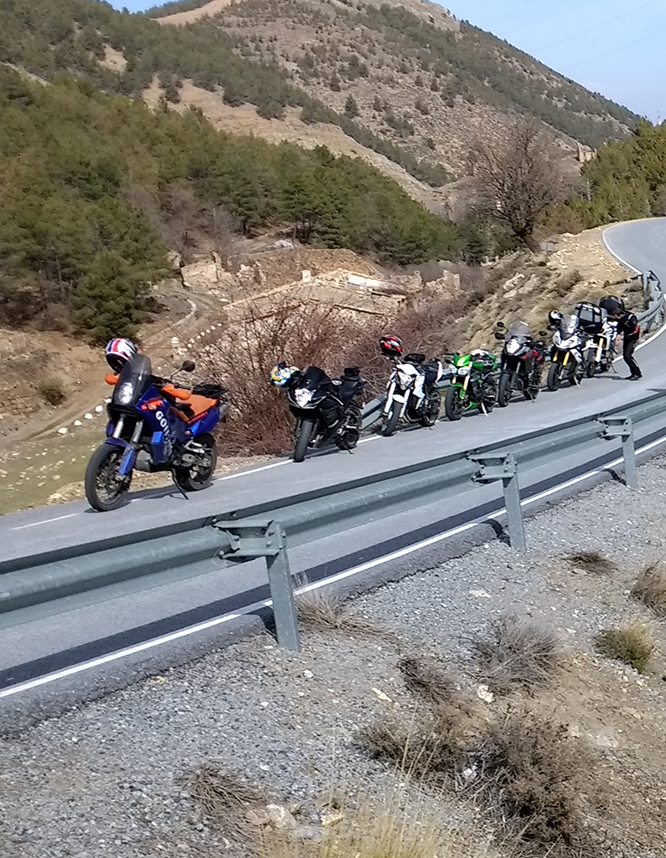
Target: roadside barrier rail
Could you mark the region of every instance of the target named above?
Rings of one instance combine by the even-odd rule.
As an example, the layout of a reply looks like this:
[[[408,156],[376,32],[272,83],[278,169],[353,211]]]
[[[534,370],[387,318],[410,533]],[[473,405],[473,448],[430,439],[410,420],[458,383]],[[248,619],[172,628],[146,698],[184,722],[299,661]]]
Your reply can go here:
[[[509,439],[317,489],[202,518],[194,518],[171,525],[44,552],[35,551],[20,558],[0,561],[0,621],[12,619],[6,615],[34,606],[48,607],[49,602],[136,579],[149,586],[151,577],[167,573],[178,580],[265,556],[280,645],[298,650],[298,633],[287,547],[312,542],[376,520],[379,515],[388,516],[441,500],[471,489],[480,482],[502,481],[511,545],[518,551],[525,550],[518,473],[583,453],[597,456],[608,441],[621,440],[627,485],[637,486],[633,438],[637,427],[666,429],[666,394],[659,393],[622,407]]]

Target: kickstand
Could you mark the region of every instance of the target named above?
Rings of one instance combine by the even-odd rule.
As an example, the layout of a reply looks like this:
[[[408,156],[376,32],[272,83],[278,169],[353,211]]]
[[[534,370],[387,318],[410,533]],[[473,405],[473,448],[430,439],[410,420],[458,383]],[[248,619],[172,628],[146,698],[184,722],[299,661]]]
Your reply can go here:
[[[190,498],[187,492],[174,480],[174,484],[184,498],[189,501],[191,499]]]
[[[481,402],[480,404],[481,408],[481,411],[483,415],[488,416],[488,412],[486,408],[485,403]]]

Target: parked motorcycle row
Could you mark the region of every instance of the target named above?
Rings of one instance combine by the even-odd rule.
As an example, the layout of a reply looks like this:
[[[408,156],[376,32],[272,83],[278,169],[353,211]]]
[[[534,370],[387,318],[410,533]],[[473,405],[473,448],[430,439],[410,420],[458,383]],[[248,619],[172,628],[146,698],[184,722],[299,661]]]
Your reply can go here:
[[[507,328],[499,321],[494,337],[503,344],[499,357],[485,349],[428,361],[423,353],[404,353],[402,340],[394,335],[380,338],[380,352],[392,363],[382,413],[381,434],[393,436],[400,423],[433,427],[442,412],[441,382],[448,371],[449,381],[443,403],[446,417],[455,422],[470,410],[488,414],[497,406],[505,408],[516,395],[534,401],[541,390],[547,351],[551,357],[545,384],[553,392],[565,382],[578,386],[584,378],[609,371],[615,356],[616,325],[609,316],[623,304],[618,298],[608,297],[596,305],[585,301],[577,304],[573,314],[549,313],[549,328],[554,332],[550,351],[544,342],[545,330],[535,339],[525,321],[514,321]],[[105,355],[112,371],[105,379],[114,389],[107,408],[109,418],[105,442],[92,454],[85,476],[86,497],[93,508],[100,511],[115,509],[125,501],[134,471],[169,472],[183,495],[210,486],[218,457],[214,431],[227,410],[226,391],[217,384],[201,384],[190,387],[176,386],[173,380],[153,377],[150,361],[129,340],[115,339],[108,343]],[[288,406],[295,420],[294,462],[303,462],[308,450],[331,443],[349,452],[357,446],[362,428],[362,396],[366,382],[357,367],[347,367],[339,378],[331,378],[320,368],[312,365],[302,370],[283,361],[271,370],[270,383],[286,392]],[[185,360],[179,372],[193,373],[195,364]]]

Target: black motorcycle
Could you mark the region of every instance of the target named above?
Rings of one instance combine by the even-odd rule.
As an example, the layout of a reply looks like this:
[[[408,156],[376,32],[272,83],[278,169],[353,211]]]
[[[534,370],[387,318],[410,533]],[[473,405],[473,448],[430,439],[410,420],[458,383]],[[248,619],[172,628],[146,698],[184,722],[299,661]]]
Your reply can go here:
[[[511,400],[514,391],[520,391],[526,400],[536,400],[541,387],[541,378],[545,357],[545,348],[544,343],[533,339],[526,322],[514,321],[506,331],[501,330],[495,331],[495,339],[505,341],[501,356],[501,363],[497,402],[500,407],[506,407]],[[497,322],[497,328],[504,329],[503,323]]]
[[[293,458],[295,462],[302,462],[309,447],[321,447],[332,440],[341,449],[351,451],[358,443],[362,426],[361,396],[365,383],[357,367],[347,368],[339,379],[332,379],[318,367],[311,366],[295,375],[287,388],[289,407],[296,420],[296,443]]]

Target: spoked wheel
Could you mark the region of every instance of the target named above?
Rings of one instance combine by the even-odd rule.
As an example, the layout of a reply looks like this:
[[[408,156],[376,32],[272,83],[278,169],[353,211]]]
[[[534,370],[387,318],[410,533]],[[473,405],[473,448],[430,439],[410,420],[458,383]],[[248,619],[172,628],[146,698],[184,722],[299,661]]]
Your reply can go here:
[[[215,440],[212,435],[204,434],[196,438],[196,442],[206,448],[206,452],[201,457],[200,461],[189,467],[179,467],[173,469],[173,481],[183,492],[193,492],[203,490],[211,485],[216,466],[218,454]]]
[[[448,387],[445,398],[445,412],[448,419],[452,421],[460,420],[463,414],[464,408],[464,399],[462,395],[462,391],[456,387]]]
[[[441,409],[441,395],[438,390],[433,390],[428,394],[424,409],[424,413],[419,420],[421,426],[429,428],[435,425],[439,417]]]
[[[120,476],[119,469],[123,454],[123,449],[109,444],[103,444],[92,455],[87,466],[84,481],[86,498],[93,509],[100,511],[110,511],[119,507],[124,503],[130,487],[132,474],[125,476]]]
[[[561,365],[557,363],[552,363],[549,368],[547,378],[547,386],[550,391],[555,391],[559,389],[561,378]]]

